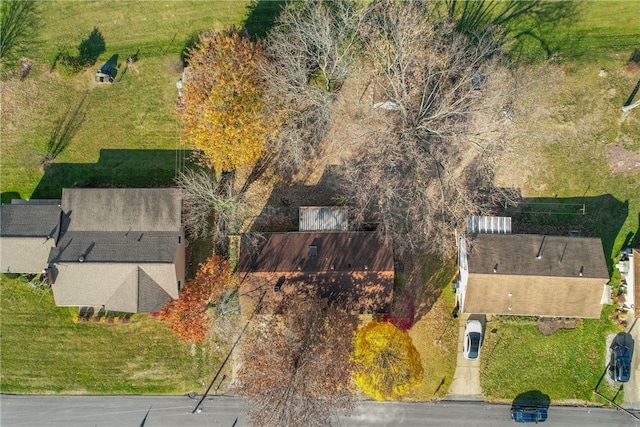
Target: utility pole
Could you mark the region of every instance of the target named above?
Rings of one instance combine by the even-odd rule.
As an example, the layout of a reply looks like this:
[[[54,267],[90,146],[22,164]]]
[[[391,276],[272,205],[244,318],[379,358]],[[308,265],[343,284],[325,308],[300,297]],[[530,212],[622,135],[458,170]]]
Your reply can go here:
[[[254,316],[261,306],[262,301],[267,291],[265,290],[262,294],[254,310],[249,318],[246,323],[238,337],[229,351],[226,357],[206,390],[191,412],[192,414],[198,411],[200,406],[207,396],[225,365],[231,356],[233,351],[245,332],[250,322]]]

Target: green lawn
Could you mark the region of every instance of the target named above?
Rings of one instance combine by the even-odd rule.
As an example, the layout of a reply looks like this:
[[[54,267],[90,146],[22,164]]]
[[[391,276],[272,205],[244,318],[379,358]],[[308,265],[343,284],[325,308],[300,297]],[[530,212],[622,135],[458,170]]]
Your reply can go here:
[[[488,322],[486,326],[486,334],[481,356],[481,384],[485,398],[490,400],[509,401],[522,393],[537,390],[549,396],[555,404],[570,401],[589,401],[605,403],[592,392],[605,372],[606,334],[619,332],[618,328],[608,321],[610,309],[605,309],[602,320],[586,319],[576,330],[561,330],[549,336],[543,336],[537,329],[534,321],[502,319]],[[615,391],[603,381],[597,391],[610,398],[615,395]]]
[[[182,394],[191,391],[201,392],[218,366],[219,356],[212,349],[213,344],[193,345],[177,339],[166,324],[145,314],[134,315],[130,323],[114,325],[85,323],[74,324],[72,318],[77,309],[55,306],[50,288],[46,289],[32,288],[29,284],[1,275],[0,282],[2,297],[0,307],[0,321],[2,336],[0,359],[0,389],[4,393],[85,393],[109,394],[114,393]]]
[[[560,57],[571,60],[576,59],[596,59],[601,56],[616,52],[628,52],[640,47],[638,43],[640,36],[640,1],[636,0],[588,0],[579,2],[575,1],[577,16],[569,21],[569,26],[553,24],[543,31],[543,38],[552,50],[559,53]],[[528,40],[524,53],[534,57],[540,56],[542,52],[538,41]]]
[[[59,197],[61,186],[112,185],[146,186],[170,183],[184,156],[179,140],[179,123],[174,108],[177,97],[176,83],[181,67],[180,55],[194,34],[210,29],[219,29],[232,25],[241,26],[245,20],[258,33],[268,26],[273,13],[261,17],[252,12],[249,1],[186,2],[133,1],[113,2],[57,1],[40,3],[43,19],[39,42],[34,45],[34,68],[25,82],[14,79],[1,82],[2,94],[0,185],[3,203],[13,197],[36,198]],[[77,76],[66,78],[51,69],[60,47],[75,47],[88,36],[94,27],[98,27],[104,39],[106,48],[95,65]],[[66,147],[56,158],[54,164],[45,169],[40,163],[47,145],[59,124],[71,130],[66,139]],[[114,84],[97,85],[92,81],[95,68],[117,54],[118,71]],[[168,150],[150,158],[124,150]],[[125,60],[138,52],[138,60],[133,67],[127,67]],[[114,150],[99,164],[102,150]],[[267,7],[267,12],[275,8],[274,4]]]

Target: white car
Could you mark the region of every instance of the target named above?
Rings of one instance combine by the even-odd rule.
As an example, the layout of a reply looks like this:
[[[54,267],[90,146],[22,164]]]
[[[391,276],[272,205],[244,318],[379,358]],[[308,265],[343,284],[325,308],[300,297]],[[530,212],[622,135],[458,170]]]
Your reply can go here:
[[[477,320],[468,320],[466,324],[465,334],[463,346],[463,356],[467,359],[471,360],[475,360],[479,358],[480,348],[482,344],[482,324]]]

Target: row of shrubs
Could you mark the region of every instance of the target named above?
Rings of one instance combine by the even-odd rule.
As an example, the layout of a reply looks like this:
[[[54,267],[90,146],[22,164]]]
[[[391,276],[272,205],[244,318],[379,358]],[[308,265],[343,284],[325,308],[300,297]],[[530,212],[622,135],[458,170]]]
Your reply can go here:
[[[112,317],[106,316],[85,316],[75,315],[71,318],[74,324],[81,323],[89,323],[112,324],[129,324],[131,320],[130,317],[120,317],[116,316]]]

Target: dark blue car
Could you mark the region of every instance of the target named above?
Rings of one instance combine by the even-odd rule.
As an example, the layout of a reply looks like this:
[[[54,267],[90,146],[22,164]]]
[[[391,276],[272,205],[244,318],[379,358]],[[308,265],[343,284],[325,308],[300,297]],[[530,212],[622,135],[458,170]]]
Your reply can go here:
[[[623,383],[629,381],[631,372],[631,353],[628,347],[624,345],[618,344],[611,349],[611,373],[614,380]]]
[[[523,423],[533,423],[544,422],[547,418],[547,408],[531,407],[511,407],[511,419],[516,422]]]

